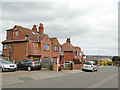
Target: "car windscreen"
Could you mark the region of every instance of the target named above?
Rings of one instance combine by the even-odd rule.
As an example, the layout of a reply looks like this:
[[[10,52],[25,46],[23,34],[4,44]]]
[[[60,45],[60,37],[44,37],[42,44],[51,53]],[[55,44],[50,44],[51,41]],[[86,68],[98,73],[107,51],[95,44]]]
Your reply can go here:
[[[88,65],[92,65],[91,62],[86,62],[83,64]]]
[[[12,64],[12,62],[8,61],[4,61],[3,64]]]
[[[0,64],[3,64],[5,62],[2,60],[0,60]]]
[[[36,63],[40,63],[40,60],[31,60]]]

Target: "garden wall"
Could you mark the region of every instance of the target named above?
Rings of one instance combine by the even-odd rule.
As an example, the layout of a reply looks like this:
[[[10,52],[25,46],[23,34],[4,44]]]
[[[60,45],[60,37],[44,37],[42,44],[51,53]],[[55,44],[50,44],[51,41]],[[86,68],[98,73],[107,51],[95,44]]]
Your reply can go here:
[[[73,64],[73,69],[82,69],[82,64]]]

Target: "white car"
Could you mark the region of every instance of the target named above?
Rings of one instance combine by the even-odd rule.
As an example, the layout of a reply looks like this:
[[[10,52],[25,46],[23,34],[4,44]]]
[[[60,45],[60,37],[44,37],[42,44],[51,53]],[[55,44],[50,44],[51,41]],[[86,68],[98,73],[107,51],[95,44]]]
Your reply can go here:
[[[84,71],[88,70],[93,72],[98,70],[98,68],[95,62],[93,61],[86,61],[83,65],[82,70]]]
[[[3,71],[16,71],[17,69],[17,65],[12,63],[11,61],[8,61],[4,59],[0,59],[0,67],[3,73]]]

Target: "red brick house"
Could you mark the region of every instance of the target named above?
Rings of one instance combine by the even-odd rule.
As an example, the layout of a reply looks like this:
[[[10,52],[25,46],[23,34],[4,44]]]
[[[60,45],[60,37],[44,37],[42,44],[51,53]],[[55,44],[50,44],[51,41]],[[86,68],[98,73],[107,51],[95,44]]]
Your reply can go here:
[[[60,57],[60,44],[56,37],[52,37],[54,38],[50,38],[52,46],[52,51],[53,49],[52,54],[53,59],[61,58]]]
[[[40,23],[39,28],[38,26],[38,31],[36,25],[33,25],[33,28],[31,29],[26,28],[16,25],[12,28],[14,29],[5,30],[7,31],[7,35],[6,40],[2,42],[3,46],[3,56],[8,57],[10,58],[8,59],[15,60],[22,60],[27,58],[34,59],[39,59],[48,58],[52,59],[55,58],[59,58],[60,50],[60,45],[58,40],[56,39],[58,38],[51,38],[46,34],[44,34],[44,29],[43,24]]]
[[[67,38],[66,43],[65,42],[62,46],[62,51],[64,52],[61,52],[65,55],[61,56],[62,60],[61,59],[62,62],[71,61],[75,63],[79,63],[78,64],[83,61],[83,52],[82,52],[80,47],[78,46],[73,46],[70,41],[70,38]]]

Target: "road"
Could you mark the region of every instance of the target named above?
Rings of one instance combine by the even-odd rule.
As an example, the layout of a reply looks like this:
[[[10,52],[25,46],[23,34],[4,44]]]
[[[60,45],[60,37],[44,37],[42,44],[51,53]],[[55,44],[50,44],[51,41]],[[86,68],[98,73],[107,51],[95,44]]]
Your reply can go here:
[[[10,85],[3,85],[3,88],[22,88],[20,87],[25,88],[118,88],[118,67],[114,67],[113,66],[109,67],[99,67],[99,68],[97,72],[83,72],[71,73],[67,73],[63,72],[58,74],[62,74],[64,75],[60,75],[56,77],[47,78],[43,79],[35,80],[31,80],[23,82]],[[62,73],[66,73],[64,74]]]

